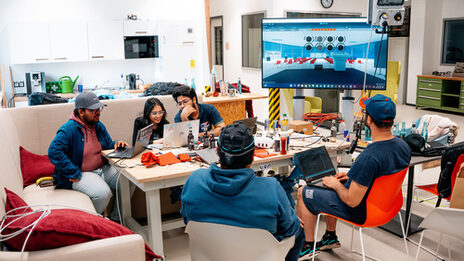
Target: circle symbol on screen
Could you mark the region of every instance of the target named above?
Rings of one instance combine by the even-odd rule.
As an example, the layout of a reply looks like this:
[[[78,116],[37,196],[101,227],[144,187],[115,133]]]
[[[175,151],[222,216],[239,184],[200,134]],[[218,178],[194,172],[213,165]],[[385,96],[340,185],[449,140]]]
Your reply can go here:
[[[343,42],[345,39],[345,37],[343,36],[339,36],[338,39],[339,42]]]
[[[323,41],[323,37],[321,36],[319,36],[316,38],[317,42],[322,42]]]
[[[344,50],[344,45],[340,44],[337,46],[337,49],[340,51]]]
[[[327,44],[327,49],[328,51],[332,51],[334,47],[332,46],[334,45],[329,44],[328,46]]]
[[[311,42],[312,41],[312,37],[311,36],[307,36],[306,39],[307,42]]]
[[[312,46],[310,44],[306,44],[308,45],[305,45],[305,49],[308,51],[311,51],[312,50]]]
[[[333,40],[333,36],[328,36],[327,39],[328,42],[333,42],[334,38]]]
[[[320,51],[322,51],[324,47],[322,46],[324,45],[317,45],[316,48]]]

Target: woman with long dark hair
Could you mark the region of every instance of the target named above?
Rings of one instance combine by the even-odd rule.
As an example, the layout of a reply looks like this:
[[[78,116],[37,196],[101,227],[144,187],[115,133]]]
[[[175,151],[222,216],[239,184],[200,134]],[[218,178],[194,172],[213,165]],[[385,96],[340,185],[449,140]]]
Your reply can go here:
[[[164,106],[162,102],[157,98],[150,98],[146,100],[144,107],[143,115],[135,119],[132,143],[134,147],[137,136],[138,130],[139,130],[153,123],[152,135],[150,137],[150,144],[153,140],[156,144],[162,142],[164,124],[170,123],[166,119],[166,111]]]

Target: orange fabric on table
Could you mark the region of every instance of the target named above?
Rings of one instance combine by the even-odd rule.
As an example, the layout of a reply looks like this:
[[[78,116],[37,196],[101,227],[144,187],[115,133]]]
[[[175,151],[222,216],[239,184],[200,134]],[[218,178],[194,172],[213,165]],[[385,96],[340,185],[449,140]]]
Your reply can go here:
[[[182,153],[184,154],[179,154],[178,156],[180,160],[180,161],[184,162],[187,161],[191,161],[191,157],[186,153]]]
[[[142,153],[141,162],[144,166],[149,167],[154,165],[158,163],[158,156],[155,155],[151,152],[145,152],[143,155]]]
[[[169,165],[182,162],[171,152],[170,152],[163,154],[159,156],[158,155],[158,160],[159,160],[158,164],[162,166]]]
[[[274,153],[270,153],[265,149],[255,149],[254,154],[254,156],[261,158],[265,158],[275,156],[279,154]]]

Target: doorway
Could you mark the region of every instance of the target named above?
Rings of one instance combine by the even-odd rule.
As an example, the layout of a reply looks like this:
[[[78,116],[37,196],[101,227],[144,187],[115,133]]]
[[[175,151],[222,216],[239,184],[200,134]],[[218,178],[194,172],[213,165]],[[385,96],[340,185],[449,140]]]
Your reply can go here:
[[[217,81],[224,79],[223,52],[224,45],[223,42],[223,16],[219,16],[210,18],[210,28],[211,38],[210,36],[211,41],[210,46],[211,46],[210,53],[212,69],[216,70],[217,76]]]

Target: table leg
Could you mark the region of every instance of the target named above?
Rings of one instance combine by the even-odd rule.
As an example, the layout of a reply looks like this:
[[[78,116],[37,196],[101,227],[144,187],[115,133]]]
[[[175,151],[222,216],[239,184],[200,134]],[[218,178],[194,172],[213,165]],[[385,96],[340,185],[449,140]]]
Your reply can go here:
[[[162,226],[160,202],[160,193],[159,189],[146,192],[147,213],[148,227],[148,234],[149,242],[148,244],[157,255],[164,256],[163,237],[162,232]]]
[[[121,216],[121,220],[123,224],[127,226],[126,219],[127,217],[131,217],[132,216],[131,211],[131,206],[130,185],[130,181],[123,175],[121,175],[119,179],[120,199],[121,207],[120,205],[119,209]]]

